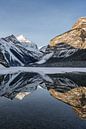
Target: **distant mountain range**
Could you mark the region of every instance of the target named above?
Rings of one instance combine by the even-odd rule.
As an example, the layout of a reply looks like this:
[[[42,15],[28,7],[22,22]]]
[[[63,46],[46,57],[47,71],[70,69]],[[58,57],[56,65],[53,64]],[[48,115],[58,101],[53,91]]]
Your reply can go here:
[[[1,38],[0,41],[0,63],[6,67],[15,66],[45,66],[50,67],[48,66],[55,67],[86,67],[86,18],[81,17],[73,26],[72,29],[62,34],[57,36],[54,38],[50,40],[50,44],[46,46],[44,46],[39,50],[37,46],[37,45],[30,41],[22,35],[15,37],[17,36],[12,35],[5,38]]]

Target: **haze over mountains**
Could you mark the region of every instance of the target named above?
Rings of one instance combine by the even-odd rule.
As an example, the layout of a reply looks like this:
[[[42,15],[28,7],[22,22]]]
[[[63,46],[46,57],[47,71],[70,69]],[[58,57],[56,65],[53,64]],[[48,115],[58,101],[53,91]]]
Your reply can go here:
[[[50,66],[55,67],[53,66],[59,67],[57,66],[70,67],[68,66],[75,67],[85,67],[86,65],[86,18],[82,17],[76,22],[70,30],[62,34],[57,36],[54,38],[50,40],[50,44],[46,46],[44,46],[39,50],[36,44],[30,41],[22,35],[15,37],[17,36],[12,35],[5,38],[1,38],[0,41],[0,64],[4,65],[5,67],[16,66]]]

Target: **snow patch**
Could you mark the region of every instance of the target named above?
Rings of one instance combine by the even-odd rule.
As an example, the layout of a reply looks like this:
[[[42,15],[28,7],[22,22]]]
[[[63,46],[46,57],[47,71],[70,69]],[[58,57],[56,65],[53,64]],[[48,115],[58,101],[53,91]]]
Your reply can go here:
[[[50,53],[49,53],[43,56],[41,60],[35,63],[39,64],[43,64],[44,63],[53,56],[53,52],[52,52]]]
[[[32,42],[30,41],[25,37],[22,35],[18,35],[20,36],[16,36],[16,37],[19,42],[30,43]]]
[[[45,74],[52,74],[59,73],[72,72],[86,72],[86,68],[82,68],[78,67],[80,68],[77,68],[73,67],[75,68],[69,67],[52,67],[54,68],[50,67],[12,67],[8,68],[2,68],[4,69],[0,68],[0,74],[4,75],[2,74],[8,74],[22,72],[34,72],[38,73],[43,76]]]
[[[1,69],[5,68],[1,63],[0,65],[0,69]]]

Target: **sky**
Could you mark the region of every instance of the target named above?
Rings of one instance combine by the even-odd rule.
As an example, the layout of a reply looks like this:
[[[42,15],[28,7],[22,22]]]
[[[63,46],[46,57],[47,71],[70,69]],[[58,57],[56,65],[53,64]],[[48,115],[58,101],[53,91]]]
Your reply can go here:
[[[4,37],[12,34],[17,35],[23,34],[25,36],[30,40],[36,43],[39,47],[47,45],[51,39],[60,34],[63,33],[68,30],[71,29],[72,25],[81,17],[85,17],[86,15],[86,0],[0,0],[0,37]]]

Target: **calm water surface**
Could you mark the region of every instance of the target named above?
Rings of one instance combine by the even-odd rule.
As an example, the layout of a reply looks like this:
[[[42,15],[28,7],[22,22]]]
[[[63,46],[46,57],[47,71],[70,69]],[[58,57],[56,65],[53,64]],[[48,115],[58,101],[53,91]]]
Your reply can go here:
[[[0,75],[0,129],[86,129],[86,73],[71,73],[57,74],[43,75],[43,76],[37,73],[16,73],[14,74]]]

